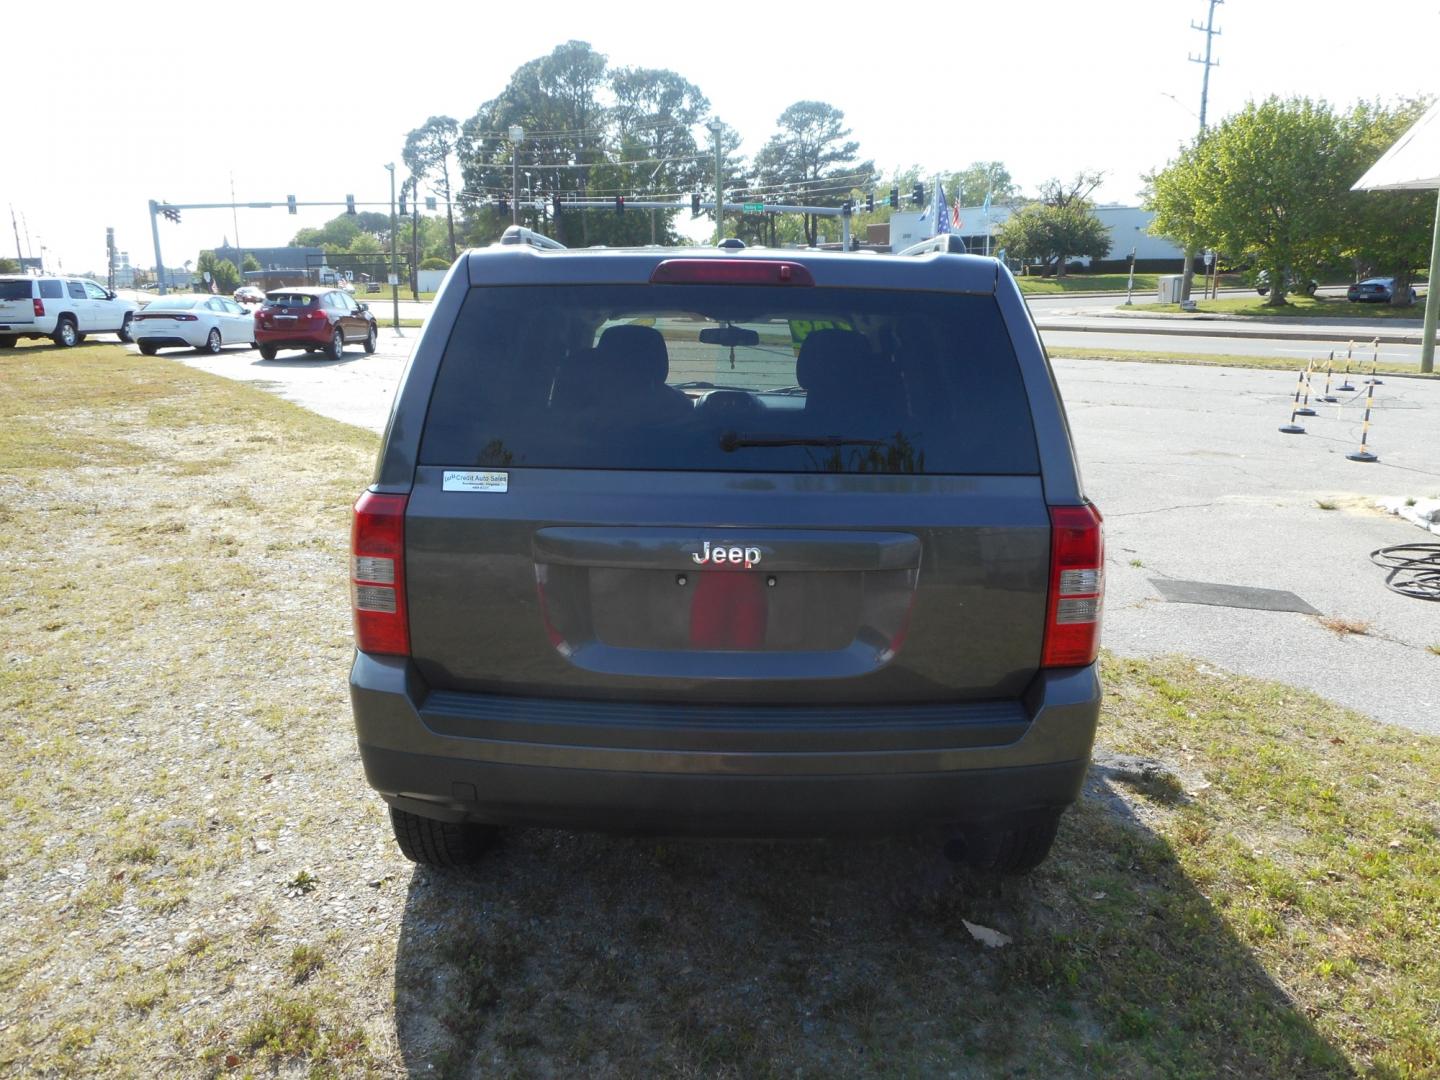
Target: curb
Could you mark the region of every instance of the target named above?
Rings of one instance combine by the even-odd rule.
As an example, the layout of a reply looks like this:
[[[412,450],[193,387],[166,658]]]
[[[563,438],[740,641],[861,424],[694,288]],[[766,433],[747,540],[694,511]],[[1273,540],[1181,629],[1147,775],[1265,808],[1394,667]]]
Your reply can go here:
[[[1143,316],[1138,315],[1094,316],[1094,318],[1115,319],[1118,325],[1104,326],[1064,322],[1052,319],[1036,320],[1036,327],[1043,331],[1150,334],[1283,340],[1308,340],[1372,342],[1378,338],[1381,344],[1420,345],[1423,339],[1423,326],[1410,333],[1356,333],[1351,330],[1337,331],[1307,323],[1302,327],[1257,326],[1253,328],[1230,325],[1213,325],[1195,326],[1190,316]],[[1163,327],[1122,325],[1128,320],[1140,318],[1168,319],[1181,325]],[[1209,322],[1202,317],[1199,321]]]

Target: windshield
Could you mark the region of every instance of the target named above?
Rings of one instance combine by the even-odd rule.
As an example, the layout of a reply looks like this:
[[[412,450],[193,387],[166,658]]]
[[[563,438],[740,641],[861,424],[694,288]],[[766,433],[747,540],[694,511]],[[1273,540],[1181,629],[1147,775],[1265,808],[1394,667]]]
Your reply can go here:
[[[472,289],[444,354],[421,449],[422,464],[676,470],[978,474],[1032,474],[1039,471],[1034,437],[1016,358],[993,298],[872,290],[651,285]]]

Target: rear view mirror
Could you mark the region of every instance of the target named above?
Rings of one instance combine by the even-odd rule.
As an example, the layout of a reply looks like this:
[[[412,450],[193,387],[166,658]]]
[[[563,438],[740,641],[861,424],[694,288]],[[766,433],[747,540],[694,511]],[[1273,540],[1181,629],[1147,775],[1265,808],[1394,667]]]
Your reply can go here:
[[[758,332],[749,329],[727,325],[722,327],[708,327],[700,330],[699,339],[701,343],[729,347],[755,347],[759,342]]]

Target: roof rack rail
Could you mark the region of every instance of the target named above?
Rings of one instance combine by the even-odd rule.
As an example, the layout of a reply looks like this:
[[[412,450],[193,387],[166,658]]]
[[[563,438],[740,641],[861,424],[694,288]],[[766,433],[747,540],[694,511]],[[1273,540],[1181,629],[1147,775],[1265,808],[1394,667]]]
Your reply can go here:
[[[551,238],[527,228],[515,225],[506,228],[499,241],[501,245],[516,245],[523,244],[542,249],[565,250],[566,246]]]
[[[961,254],[967,254],[963,239],[958,235],[951,233],[945,233],[917,243],[901,250],[898,254],[902,256],[919,255],[934,252]]]

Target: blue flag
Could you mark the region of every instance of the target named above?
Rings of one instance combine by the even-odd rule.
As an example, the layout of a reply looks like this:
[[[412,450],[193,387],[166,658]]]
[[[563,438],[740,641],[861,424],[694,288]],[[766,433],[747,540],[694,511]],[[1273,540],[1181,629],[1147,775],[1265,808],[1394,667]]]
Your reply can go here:
[[[935,183],[934,196],[930,213],[934,215],[935,225],[935,235],[951,233],[951,221],[945,196],[940,180],[937,176]]]

